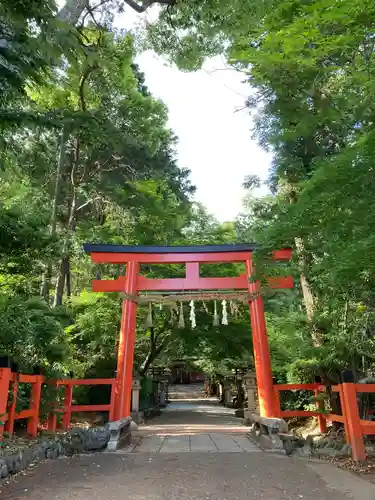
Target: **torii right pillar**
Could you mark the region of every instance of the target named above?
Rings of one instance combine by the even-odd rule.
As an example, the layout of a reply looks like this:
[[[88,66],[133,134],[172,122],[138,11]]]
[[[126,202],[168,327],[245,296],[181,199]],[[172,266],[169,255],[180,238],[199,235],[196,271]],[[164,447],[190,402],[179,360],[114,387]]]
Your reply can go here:
[[[273,380],[269,347],[263,299],[260,294],[260,282],[249,282],[248,287],[249,293],[253,293],[257,296],[249,301],[251,321],[252,335],[255,369],[257,381],[260,415],[266,417],[275,417],[278,415],[273,388]],[[251,258],[246,261],[246,273],[249,280],[252,276],[254,271]]]

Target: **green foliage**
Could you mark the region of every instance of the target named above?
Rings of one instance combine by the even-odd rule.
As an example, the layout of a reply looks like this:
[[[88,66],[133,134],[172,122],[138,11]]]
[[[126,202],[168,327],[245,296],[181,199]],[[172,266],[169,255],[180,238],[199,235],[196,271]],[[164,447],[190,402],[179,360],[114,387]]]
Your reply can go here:
[[[70,26],[56,18],[55,6],[46,2],[16,2],[11,10],[2,2],[4,22],[11,29],[4,55],[13,65],[4,76],[4,91],[0,119],[3,129],[1,156],[0,255],[0,315],[3,326],[0,341],[1,353],[13,356],[23,371],[30,371],[36,366],[42,366],[47,375],[59,377],[72,372],[78,377],[113,377],[115,370],[121,311],[121,299],[118,294],[94,294],[89,291],[92,279],[98,273],[103,278],[114,278],[125,272],[123,266],[93,266],[81,248],[85,241],[125,244],[195,244],[232,242],[235,238],[235,224],[221,225],[190,199],[195,189],[190,183],[188,170],[179,168],[175,156],[176,139],[167,125],[167,110],[164,104],[152,96],[146,86],[144,76],[134,62],[135,53],[133,36],[114,31],[107,19],[102,25],[92,19],[81,25]],[[143,328],[146,309],[139,307],[135,351],[135,367],[144,375],[151,366],[160,363],[165,367],[177,357],[194,356],[208,372],[220,373],[231,368],[239,359],[251,357],[248,313],[228,328],[212,326],[212,315],[197,305],[197,329],[178,329],[168,307],[161,311],[154,309],[154,328]],[[202,272],[209,276],[238,274],[238,265],[204,266]],[[180,275],[179,266],[160,266],[143,270],[147,275],[155,277]],[[95,398],[99,395],[84,392],[79,397]],[[187,325],[189,312],[186,306],[185,315]],[[17,46],[17,55],[9,50]],[[27,387],[21,398],[28,396]]]
[[[0,315],[3,325],[0,345],[2,352],[14,355],[26,370],[37,364],[62,373],[72,370],[79,376],[112,375],[116,365],[116,353],[121,305],[118,294],[95,295],[87,291],[95,274],[112,279],[125,272],[121,266],[93,266],[81,250],[84,241],[132,244],[199,244],[255,241],[263,248],[257,255],[258,274],[291,273],[297,281],[294,291],[267,293],[265,301],[274,372],[279,382],[309,382],[318,374],[328,382],[337,382],[340,370],[350,367],[360,372],[373,369],[373,332],[375,328],[373,207],[374,119],[374,4],[368,0],[306,3],[300,0],[215,1],[183,0],[160,10],[159,20],[147,29],[148,44],[185,70],[197,70],[208,55],[225,54],[228,64],[242,72],[249,85],[248,105],[254,120],[254,136],[274,156],[269,181],[272,194],[257,200],[252,191],[260,181],[248,175],[244,185],[248,191],[243,212],[234,223],[219,224],[198,204],[192,204],[189,172],[178,167],[175,155],[176,139],[167,125],[167,109],[148,92],[144,76],[135,64],[134,36],[113,31],[108,14],[101,25],[87,14],[84,23],[71,26],[57,19],[54,3],[30,1],[0,3],[1,24],[4,38],[0,45],[1,82],[0,121],[2,128],[0,187]],[[142,374],[155,364],[167,366],[173,359],[187,357],[211,375],[223,375],[237,365],[251,363],[251,341],[247,308],[227,327],[212,327],[212,315],[197,303],[197,329],[177,329],[169,310],[154,310],[154,327],[146,329],[141,326],[148,311],[139,307],[135,365]],[[273,249],[292,245],[295,257],[290,265],[275,269],[266,258]],[[205,276],[236,275],[243,271],[238,265],[201,266]],[[180,276],[181,268],[177,266],[145,267],[143,272],[152,277]],[[78,14],[86,11],[77,3]]]
[[[69,369],[72,351],[62,325],[68,321],[60,311],[50,309],[48,305],[40,298],[28,298],[17,295],[0,294],[0,315],[2,323],[0,335],[0,343],[1,355],[7,355],[12,357],[26,373],[32,371],[34,367],[40,367],[50,376],[62,375]]]
[[[374,300],[373,296],[374,256],[373,226],[374,96],[373,20],[375,15],[374,3],[369,1],[313,2],[276,0],[251,2],[235,1],[229,4],[219,1],[180,1],[175,9],[163,10],[158,21],[149,31],[149,41],[158,52],[166,54],[184,70],[198,69],[205,57],[225,52],[229,64],[243,73],[249,82],[249,108],[254,118],[254,134],[261,146],[272,153],[273,159],[269,180],[272,196],[257,200],[250,191],[254,182],[244,183],[249,192],[243,214],[237,220],[238,239],[256,241],[264,249],[256,256],[259,275],[275,273],[275,269],[265,259],[273,249],[289,245],[295,249],[295,258],[288,270],[296,277],[296,289],[290,294],[275,294],[267,299],[268,323],[274,370],[280,381],[311,381],[316,374],[323,376],[327,382],[338,381],[340,369],[351,368],[361,373],[373,369]]]

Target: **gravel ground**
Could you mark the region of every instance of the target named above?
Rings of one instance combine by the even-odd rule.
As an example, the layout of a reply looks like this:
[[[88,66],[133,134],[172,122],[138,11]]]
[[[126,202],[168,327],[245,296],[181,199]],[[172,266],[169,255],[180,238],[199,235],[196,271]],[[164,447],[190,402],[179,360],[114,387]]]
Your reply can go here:
[[[241,500],[245,499],[256,500],[373,500],[375,496],[375,486],[331,465],[280,456],[270,453],[241,453],[124,454],[102,454],[91,456],[78,456],[71,459],[62,459],[45,463],[33,470],[13,478],[1,493],[1,500],[119,500],[123,499],[140,500]]]

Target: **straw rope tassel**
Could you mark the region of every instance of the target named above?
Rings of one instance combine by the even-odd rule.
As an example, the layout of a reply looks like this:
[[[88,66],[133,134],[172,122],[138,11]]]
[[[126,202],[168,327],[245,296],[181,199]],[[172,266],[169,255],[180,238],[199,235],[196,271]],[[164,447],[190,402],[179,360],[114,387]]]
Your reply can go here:
[[[184,314],[183,307],[183,303],[181,302],[180,301],[179,314],[178,328],[182,328],[181,329],[185,328]]]
[[[228,325],[228,321],[227,306],[227,302],[228,301],[224,300],[222,302],[222,319],[221,323],[224,325]]]
[[[219,320],[219,316],[217,310],[217,304],[215,299],[214,304],[214,313],[213,322],[213,326],[219,326],[220,321]]]
[[[230,305],[230,313],[233,317],[235,313],[235,305],[233,300],[230,300],[229,307]]]
[[[191,326],[193,330],[196,326],[196,324],[195,309],[194,303],[193,299],[190,303],[190,316]]]
[[[152,308],[152,303],[150,302],[147,316],[145,320],[145,327],[148,328],[152,328],[153,326]]]

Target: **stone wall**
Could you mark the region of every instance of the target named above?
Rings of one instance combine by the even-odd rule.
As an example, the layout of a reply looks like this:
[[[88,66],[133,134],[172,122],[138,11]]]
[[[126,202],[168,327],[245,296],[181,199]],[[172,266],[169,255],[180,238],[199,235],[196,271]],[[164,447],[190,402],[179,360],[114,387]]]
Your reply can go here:
[[[83,428],[74,428],[64,434],[41,438],[30,443],[30,445],[16,450],[16,445],[9,449],[3,447],[0,451],[0,478],[3,479],[11,475],[18,473],[32,465],[35,465],[47,459],[56,459],[62,456],[71,456],[75,454],[92,453],[102,451],[106,448],[111,436],[108,426],[85,429]]]

